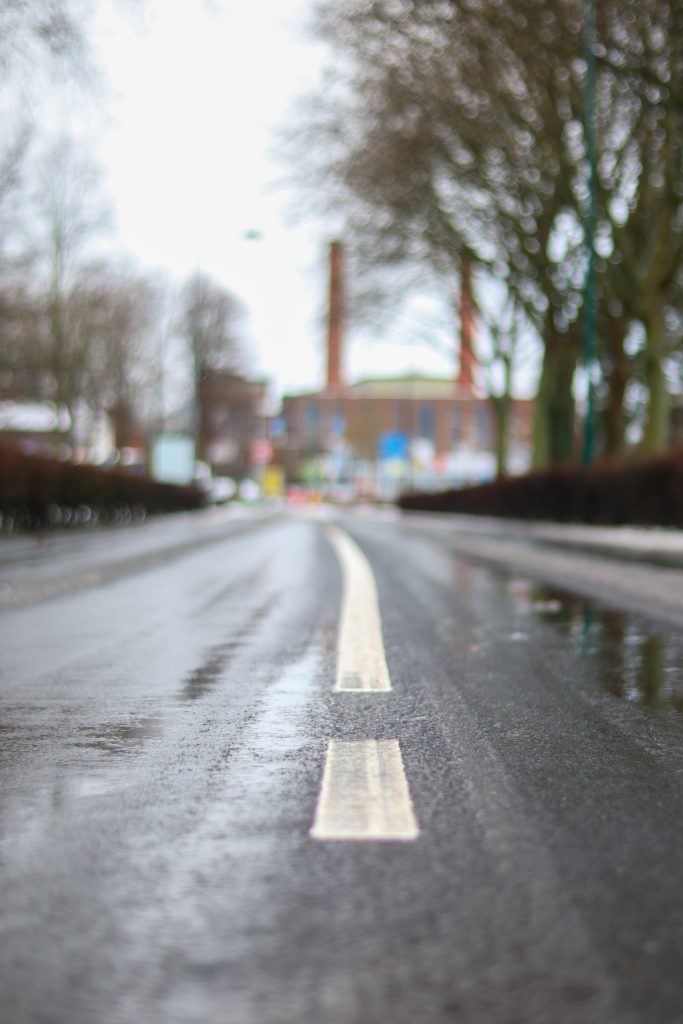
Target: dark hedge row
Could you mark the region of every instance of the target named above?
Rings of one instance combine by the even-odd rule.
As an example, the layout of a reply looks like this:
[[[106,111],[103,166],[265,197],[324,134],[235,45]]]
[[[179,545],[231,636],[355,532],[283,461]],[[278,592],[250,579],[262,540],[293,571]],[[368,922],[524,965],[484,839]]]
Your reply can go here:
[[[407,493],[399,499],[398,505],[405,510],[432,511],[606,525],[632,524],[683,527],[683,449],[656,458],[622,463],[597,463],[590,467],[563,466],[465,488],[437,493]]]
[[[17,446],[0,442],[0,514],[4,528],[40,528],[59,525],[73,525],[92,522],[123,522],[141,518],[148,514],[194,509],[205,504],[201,490],[191,486],[183,487],[154,481],[148,477],[117,468],[106,468],[69,462],[43,455],[28,455]]]

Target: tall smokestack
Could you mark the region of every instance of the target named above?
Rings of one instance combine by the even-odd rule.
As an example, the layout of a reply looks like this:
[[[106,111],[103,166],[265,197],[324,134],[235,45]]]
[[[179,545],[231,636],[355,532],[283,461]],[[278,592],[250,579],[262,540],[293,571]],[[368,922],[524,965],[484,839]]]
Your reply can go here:
[[[343,256],[343,249],[341,241],[331,241],[329,251],[329,287],[328,306],[326,391],[339,391],[342,387],[342,377],[341,366],[343,343],[344,317]]]
[[[461,264],[460,313],[460,338],[459,369],[457,380],[460,390],[465,393],[472,393],[474,381],[473,371],[475,360],[473,345],[475,325],[474,318],[474,303],[472,291],[471,264],[467,257],[463,257]]]

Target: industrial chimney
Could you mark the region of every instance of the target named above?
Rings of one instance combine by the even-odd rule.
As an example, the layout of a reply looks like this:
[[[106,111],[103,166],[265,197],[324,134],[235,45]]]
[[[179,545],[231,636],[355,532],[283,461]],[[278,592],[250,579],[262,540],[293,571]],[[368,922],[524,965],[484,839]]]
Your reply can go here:
[[[343,263],[343,249],[341,241],[331,241],[329,251],[329,285],[328,306],[326,391],[331,392],[338,392],[343,387],[341,366],[343,342],[344,316]]]
[[[461,262],[460,317],[460,337],[459,370],[456,382],[460,391],[463,396],[471,395],[473,391],[474,379],[473,368],[476,361],[473,348],[474,334],[474,303],[472,291],[471,264],[468,258],[464,257]]]

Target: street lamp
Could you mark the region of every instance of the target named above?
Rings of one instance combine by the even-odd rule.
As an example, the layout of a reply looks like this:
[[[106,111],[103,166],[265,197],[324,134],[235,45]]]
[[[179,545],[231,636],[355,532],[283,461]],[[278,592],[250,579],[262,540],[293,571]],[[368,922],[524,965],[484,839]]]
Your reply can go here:
[[[585,244],[587,264],[584,292],[584,302],[582,360],[587,379],[587,398],[583,429],[583,444],[582,461],[585,466],[593,462],[595,451],[595,417],[593,372],[595,358],[596,336],[595,232],[597,179],[596,156],[596,58],[595,54],[596,34],[595,0],[584,0],[584,22],[586,73],[584,96],[584,126],[589,167],[589,197],[585,231]]]

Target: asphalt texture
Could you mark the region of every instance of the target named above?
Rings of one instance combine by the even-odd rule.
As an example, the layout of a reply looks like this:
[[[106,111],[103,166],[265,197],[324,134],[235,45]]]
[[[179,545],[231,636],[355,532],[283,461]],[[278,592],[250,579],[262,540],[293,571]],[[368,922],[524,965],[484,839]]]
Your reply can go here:
[[[442,518],[322,510],[317,514],[208,512],[117,530],[0,543],[1,664],[0,707],[0,1016],[13,1024],[405,1024],[568,1022],[683,1022],[683,816],[683,572],[674,567],[627,562],[491,529],[486,535]],[[420,834],[414,842],[320,842],[310,836],[328,742],[371,738],[399,740]],[[391,692],[334,693],[341,571],[322,527],[329,514],[368,557],[377,585]]]

